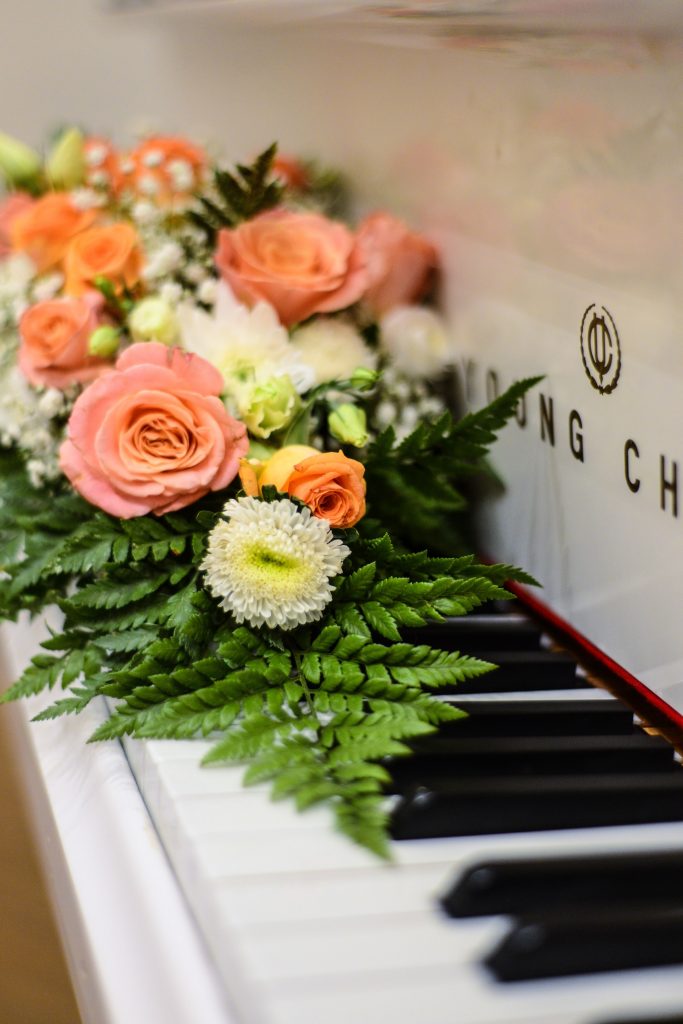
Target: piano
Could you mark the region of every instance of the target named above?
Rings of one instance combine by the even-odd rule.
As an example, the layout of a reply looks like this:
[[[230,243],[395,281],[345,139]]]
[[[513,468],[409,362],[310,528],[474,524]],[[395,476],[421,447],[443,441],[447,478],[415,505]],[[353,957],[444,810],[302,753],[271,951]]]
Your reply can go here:
[[[474,408],[519,376],[545,373],[497,444],[494,459],[506,489],[491,486],[479,509],[481,551],[531,570],[544,589],[519,594],[532,616],[498,607],[449,625],[441,641],[499,661],[500,671],[445,698],[467,708],[469,716],[394,769],[394,864],[383,865],[333,832],[323,809],[298,815],[257,787],[242,789],[240,769],[199,767],[204,741],[84,745],[108,709],[93,705],[83,717],[29,725],[49,695],[10,710],[39,843],[84,1024],[373,1024],[380,1019],[402,1024],[650,1024],[683,1020],[683,769],[672,744],[644,730],[632,711],[680,745],[683,721],[683,647],[677,621],[683,602],[681,565],[683,508],[683,351],[680,338],[681,215],[680,62],[683,17],[676,3],[487,2],[353,3],[327,3],[332,27],[367,31],[392,47],[419,37],[423,72],[454,83],[453,124],[425,149],[396,149],[380,186],[438,239],[445,260],[444,300],[453,328],[462,388]],[[46,633],[44,622],[2,626],[5,677],[14,679]]]

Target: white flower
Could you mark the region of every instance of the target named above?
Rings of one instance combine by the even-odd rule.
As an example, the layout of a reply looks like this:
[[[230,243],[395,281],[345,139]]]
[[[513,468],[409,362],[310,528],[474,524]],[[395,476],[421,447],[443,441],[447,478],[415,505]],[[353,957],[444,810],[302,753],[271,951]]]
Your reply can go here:
[[[237,621],[287,630],[319,619],[332,597],[331,579],[340,573],[343,561],[350,551],[342,542],[334,537],[327,521],[313,517],[309,509],[300,509],[288,499],[267,503],[250,496],[228,501],[223,510],[228,521],[219,521],[209,535],[208,550],[201,567],[206,572],[206,585],[225,610],[231,612]]]
[[[194,173],[191,164],[184,160],[180,159],[173,159],[167,165],[167,170],[171,177],[175,191],[188,191],[192,189],[194,182]]]
[[[85,187],[74,189],[70,192],[70,199],[73,206],[80,210],[87,210],[99,207],[106,203],[106,197],[104,197],[94,189]],[[107,183],[107,179],[106,172],[96,172],[91,175],[91,181],[96,185],[103,185]],[[105,179],[101,179],[101,175],[106,175]]]
[[[91,145],[85,156],[86,163],[91,167],[96,167],[100,165],[105,161],[107,154],[107,148],[103,145]]]
[[[176,341],[178,332],[177,318],[172,306],[162,298],[153,294],[142,299],[133,309],[128,318],[128,324],[133,341],[144,341],[155,340],[171,346]]]
[[[188,302],[177,307],[183,345],[187,350],[200,355],[217,367],[222,374],[229,394],[236,395],[245,382],[259,382],[287,374],[299,395],[313,386],[314,380],[312,371],[306,366],[290,343],[287,331],[280,323],[273,308],[265,302],[258,302],[252,310],[238,302],[228,287],[222,281],[216,288],[216,303],[212,316]]]
[[[159,296],[167,303],[171,306],[175,307],[182,297],[183,290],[180,284],[174,281],[166,281],[159,287]]]
[[[337,319],[321,317],[294,332],[292,336],[292,343],[302,360],[311,368],[317,384],[329,381],[349,378],[355,369],[360,366],[375,369],[377,360],[375,355],[367,346],[359,332],[350,324]]]
[[[392,309],[380,322],[380,343],[390,357],[396,368],[412,377],[430,377],[438,373],[454,360],[446,323],[432,310],[419,306],[403,306]]]
[[[98,187],[106,187],[110,182],[110,175],[106,170],[102,169],[94,170],[90,175],[90,181],[93,186]]]
[[[218,283],[215,278],[209,277],[201,282],[197,289],[197,296],[200,301],[209,305],[213,305],[215,303],[217,293]]]
[[[143,278],[148,281],[167,276],[181,265],[183,257],[182,248],[177,242],[166,240],[148,255],[146,264],[143,273]]]
[[[32,292],[32,296],[35,302],[47,300],[55,297],[62,287],[64,283],[64,275],[59,272],[54,272],[37,279],[33,286]]]
[[[206,278],[208,273],[207,269],[197,262],[187,264],[183,269],[184,277],[190,282],[196,285],[200,283]]]
[[[151,202],[143,200],[139,200],[132,206],[131,214],[136,223],[141,226],[147,226],[154,223],[159,219],[160,213],[160,209]]]
[[[65,396],[61,390],[54,388],[48,388],[42,393],[38,399],[37,405],[39,413],[49,420],[55,417],[63,412],[65,407]]]
[[[144,165],[149,168],[153,168],[159,166],[163,161],[164,155],[162,151],[152,149],[145,154],[142,161]]]
[[[31,282],[36,273],[36,268],[30,258],[22,253],[16,253],[10,255],[0,263],[0,302],[5,302],[9,304],[26,299]]]
[[[148,174],[143,174],[137,183],[139,192],[144,195],[149,196],[156,196],[159,191],[159,185],[156,178]]]

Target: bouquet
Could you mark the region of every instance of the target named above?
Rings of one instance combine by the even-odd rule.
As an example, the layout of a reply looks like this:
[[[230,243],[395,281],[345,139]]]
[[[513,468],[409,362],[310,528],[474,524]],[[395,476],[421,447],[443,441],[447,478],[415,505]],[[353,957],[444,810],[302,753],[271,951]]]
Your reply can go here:
[[[485,409],[457,419],[449,407],[448,380],[453,358],[446,325],[432,306],[438,263],[435,246],[388,213],[375,213],[348,227],[344,185],[338,175],[267,150],[249,164],[212,165],[203,149],[182,138],[154,136],[123,153],[106,140],[66,129],[44,158],[17,140],[0,134],[0,166],[10,187],[0,211],[0,614],[7,619],[57,604],[64,622],[2,699],[7,701],[58,686],[64,694],[37,718],[79,713],[97,696],[109,698],[110,715],[91,737],[215,738],[206,762],[247,762],[245,784],[271,779],[274,798],[292,798],[299,809],[329,803],[339,829],[383,857],[387,855],[386,787],[391,759],[411,754],[411,742],[463,714],[436,696],[440,688],[491,670],[488,662],[406,640],[406,632],[509,595],[502,584],[531,579],[512,566],[480,564],[467,549],[466,482],[486,469],[487,449],[532,381],[519,382]]]

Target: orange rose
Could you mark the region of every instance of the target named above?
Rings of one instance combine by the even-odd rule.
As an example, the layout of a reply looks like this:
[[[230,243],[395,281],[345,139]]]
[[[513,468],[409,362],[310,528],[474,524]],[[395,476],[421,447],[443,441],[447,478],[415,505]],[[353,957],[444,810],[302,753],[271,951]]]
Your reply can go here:
[[[310,175],[306,167],[296,158],[278,152],[275,157],[272,166],[273,173],[281,184],[292,189],[302,191],[308,188],[310,184]]]
[[[93,281],[100,276],[106,277],[120,287],[133,288],[139,280],[142,268],[143,257],[136,231],[129,225],[122,222],[91,229],[75,238],[66,254],[65,265],[66,276],[65,291],[68,295],[81,295],[92,286]]]
[[[266,486],[273,486],[280,492],[286,492],[286,482],[297,464],[310,456],[319,455],[318,450],[307,445],[287,445],[277,451],[266,460],[245,458],[240,461],[239,475],[242,486],[248,496],[257,497]]]
[[[72,239],[92,225],[96,218],[96,212],[92,210],[77,210],[67,193],[56,192],[47,194],[32,204],[28,209],[13,220],[9,231],[13,250],[25,252],[36,265],[38,273],[42,273],[61,262]]]
[[[222,277],[229,285],[239,300],[253,306],[262,299],[274,306],[282,323],[288,326],[306,319],[316,312],[331,312],[346,308],[358,300],[366,289],[367,279],[364,254],[351,231],[344,225],[316,213],[292,212],[281,207],[261,214],[233,229],[224,229],[219,232],[215,263]]]
[[[288,494],[304,502],[316,517],[326,519],[332,527],[346,528],[355,525],[365,514],[365,494],[364,467],[361,463],[346,456],[340,451],[321,453],[306,445],[289,445],[277,451],[265,462],[243,458],[240,463],[239,474],[242,486],[248,496],[257,497],[268,486],[274,486],[279,492]]]
[[[76,383],[85,383],[93,380],[109,368],[110,364],[104,360],[90,356],[88,347],[90,335],[98,325],[97,302],[89,299],[64,298],[42,301],[30,307],[21,318],[19,326],[21,341],[18,357],[19,366],[32,385],[60,388]]]
[[[134,193],[162,205],[170,203],[178,199],[186,199],[200,186],[207,163],[207,158],[203,150],[181,137],[165,136],[151,136],[145,140],[129,154],[128,158],[121,161],[124,174],[124,187],[130,188]]]
[[[0,202],[0,260],[11,253],[11,232],[12,226],[16,219],[32,207],[35,201],[32,197],[23,192],[12,192]]]
[[[344,528],[354,526],[365,514],[365,499],[366,487],[364,479],[365,468],[361,463],[346,456],[341,452],[316,453],[297,463],[287,479],[282,490],[304,502],[316,517],[326,519],[332,527]]]

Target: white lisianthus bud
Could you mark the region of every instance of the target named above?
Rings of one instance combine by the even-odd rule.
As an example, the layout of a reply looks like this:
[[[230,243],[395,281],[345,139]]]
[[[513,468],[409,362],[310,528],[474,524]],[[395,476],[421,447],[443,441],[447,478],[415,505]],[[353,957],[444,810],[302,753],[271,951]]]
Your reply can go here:
[[[419,306],[401,306],[393,309],[380,320],[380,345],[386,352],[397,369],[411,377],[431,377],[443,370],[454,358],[445,321],[432,310]]]
[[[158,296],[149,296],[138,303],[134,308],[128,319],[128,325],[132,336],[135,341],[158,341],[168,345],[174,344],[178,337],[178,322],[174,311],[168,302]]]
[[[84,139],[82,133],[76,128],[68,128],[59,137],[48,155],[45,166],[45,171],[52,186],[59,189],[73,189],[83,184],[85,178],[86,164],[84,152]]]
[[[274,376],[264,381],[245,386],[236,397],[239,416],[246,425],[251,434],[261,438],[268,438],[273,433],[282,429],[289,424],[299,406],[299,400],[291,379],[287,374],[280,376]]]
[[[110,325],[102,325],[95,329],[89,338],[88,349],[90,355],[100,358],[108,358],[114,355],[117,351],[119,346],[120,334],[118,329]]]
[[[351,403],[343,403],[335,408],[328,418],[328,428],[333,437],[342,442],[361,449],[367,442],[368,438],[366,414],[362,408]]]

